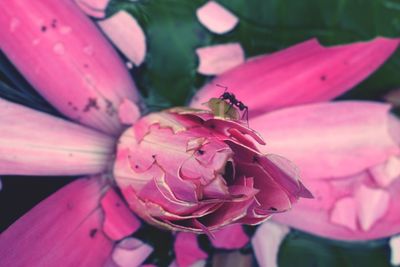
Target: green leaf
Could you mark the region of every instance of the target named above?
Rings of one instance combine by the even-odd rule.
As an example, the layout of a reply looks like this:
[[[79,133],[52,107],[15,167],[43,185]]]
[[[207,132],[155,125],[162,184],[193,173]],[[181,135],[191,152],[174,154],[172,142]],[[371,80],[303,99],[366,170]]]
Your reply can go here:
[[[341,242],[317,237],[298,231],[292,231],[285,239],[280,248],[278,257],[279,267],[290,267],[294,266],[301,267],[356,267],[360,266],[365,267],[390,267],[389,259],[390,257],[390,251],[387,240],[380,240],[365,242]]]

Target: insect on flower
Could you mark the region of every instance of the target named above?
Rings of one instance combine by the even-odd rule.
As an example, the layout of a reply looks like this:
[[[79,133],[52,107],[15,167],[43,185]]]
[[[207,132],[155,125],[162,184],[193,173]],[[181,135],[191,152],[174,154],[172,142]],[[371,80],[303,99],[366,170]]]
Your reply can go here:
[[[242,102],[237,99],[233,93],[227,92],[228,87],[216,84],[216,86],[224,88],[225,90],[219,98],[212,98],[207,102],[203,104],[207,105],[215,115],[219,117],[226,118],[234,120],[242,120],[245,118],[248,125],[248,107]]]

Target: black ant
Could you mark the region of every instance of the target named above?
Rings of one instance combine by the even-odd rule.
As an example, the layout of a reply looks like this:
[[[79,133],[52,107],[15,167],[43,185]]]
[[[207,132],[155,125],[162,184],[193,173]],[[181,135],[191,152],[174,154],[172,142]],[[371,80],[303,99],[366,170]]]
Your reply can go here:
[[[245,115],[246,117],[247,125],[248,123],[248,106],[247,106],[242,102],[236,99],[235,95],[233,93],[227,92],[228,87],[217,84],[216,85],[216,86],[224,88],[225,90],[221,96],[218,98],[225,101],[226,99],[229,103],[229,108],[227,112],[228,112],[231,107],[233,106],[237,107],[240,111],[243,111],[242,118],[241,118],[242,120]]]

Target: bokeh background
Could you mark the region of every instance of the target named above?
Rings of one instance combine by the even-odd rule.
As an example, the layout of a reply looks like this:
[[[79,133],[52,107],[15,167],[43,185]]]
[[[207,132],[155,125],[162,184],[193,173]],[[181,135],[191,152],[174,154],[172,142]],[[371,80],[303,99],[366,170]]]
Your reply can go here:
[[[133,67],[130,71],[144,97],[149,109],[154,110],[185,104],[195,92],[213,77],[197,74],[198,59],[195,53],[196,48],[209,45],[239,42],[244,49],[247,58],[273,52],[311,38],[317,38],[323,44],[327,46],[371,39],[377,36],[400,37],[400,1],[392,0],[303,0],[299,1],[287,0],[218,0],[221,4],[239,17],[239,24],[231,32],[221,35],[213,34],[200,24],[195,15],[196,9],[207,1],[201,0],[143,0],[139,1],[119,0],[111,0],[107,10],[107,17],[122,9],[126,10],[136,18],[146,34],[148,51],[144,63],[139,67]],[[279,254],[279,266],[331,267],[336,266],[366,266],[381,267],[390,266],[390,252],[387,238],[368,242],[342,242],[324,239],[298,231],[292,231],[283,242]],[[40,201],[76,177],[20,177],[1,176],[3,188],[0,192],[0,233],[21,216]],[[0,97],[32,107],[58,116],[62,116],[41,98],[0,52]],[[392,90],[400,88],[400,49],[383,67],[340,99],[367,99],[377,101],[385,101],[385,95]],[[251,252],[251,247],[247,247],[245,253]],[[150,231],[141,235],[151,235]],[[246,99],[239,99],[245,103]],[[169,238],[166,234],[165,241]],[[399,109],[393,111],[398,113]]]

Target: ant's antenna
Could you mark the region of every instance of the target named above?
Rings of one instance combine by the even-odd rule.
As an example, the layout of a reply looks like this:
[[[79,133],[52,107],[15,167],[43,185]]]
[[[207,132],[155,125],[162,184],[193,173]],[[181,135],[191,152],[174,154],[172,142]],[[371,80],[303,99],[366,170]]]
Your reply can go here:
[[[224,93],[229,89],[227,88],[229,87],[225,86],[219,84],[216,84],[216,86],[226,89],[224,91]]]

